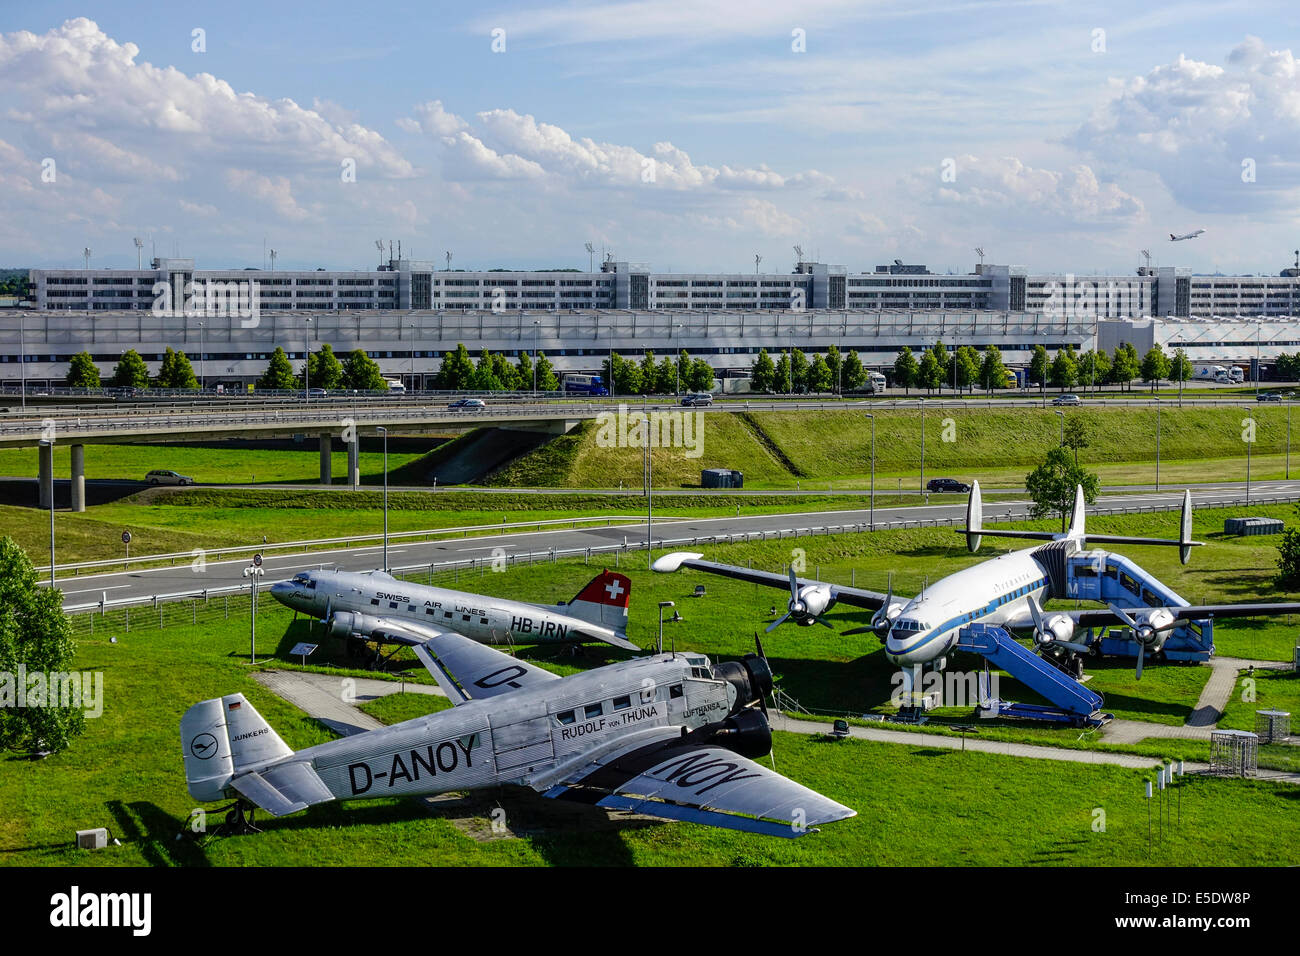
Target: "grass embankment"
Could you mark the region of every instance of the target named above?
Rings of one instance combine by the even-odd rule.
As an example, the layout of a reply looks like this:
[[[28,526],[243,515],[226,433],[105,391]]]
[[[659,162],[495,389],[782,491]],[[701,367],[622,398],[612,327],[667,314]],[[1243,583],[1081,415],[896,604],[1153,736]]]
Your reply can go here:
[[[656,485],[697,486],[702,468],[727,467],[744,471],[747,488],[818,487],[826,481],[867,482],[871,470],[871,428],[863,410],[840,409],[821,411],[759,411],[736,414],[700,413],[690,446],[656,448],[654,458]],[[943,408],[930,411],[876,409],[876,485],[920,476],[922,419],[925,427],[925,475],[977,479],[992,487],[1023,486],[1024,478],[1060,440],[1061,419],[1055,411],[1029,408]],[[1247,467],[1242,418],[1255,421],[1255,441],[1251,449],[1252,479],[1282,478],[1286,474],[1287,408],[1244,407],[1236,408],[1165,408],[1160,412],[1161,483],[1244,480]],[[579,487],[607,487],[641,482],[643,454],[639,448],[604,447],[596,423],[587,423],[499,471],[489,482],[498,485]],[[1156,408],[1107,408],[1087,406],[1063,411],[1086,422],[1091,444],[1080,452],[1080,461],[1099,473],[1105,484],[1152,483],[1155,478]]]
[[[528,791],[512,788],[438,801],[430,807],[408,800],[330,802],[276,821],[259,814],[263,834],[197,840],[184,826],[194,801],[187,795],[176,733],[180,716],[193,701],[242,691],[291,747],[299,749],[328,739],[326,730],[257,684],[241,661],[247,639],[241,621],[226,626],[140,631],[80,642],[76,666],[105,673],[105,712],[69,750],[37,763],[8,755],[0,781],[0,864],[19,866],[496,865],[1284,865],[1297,863],[1300,828],[1293,788],[1241,780],[1187,779],[1182,794],[1182,822],[1149,852],[1142,782],[1153,774],[1112,767],[1025,760],[1000,755],[775,734],[775,754],[780,772],[860,811],[858,816],[797,841],[763,838],[690,824],[612,818],[590,807],[557,805]],[[446,704],[435,698],[404,695],[365,705],[384,720],[404,719]],[[91,853],[70,848],[72,829],[106,825],[123,844]],[[772,635],[782,663],[803,651],[799,632]],[[264,633],[293,631],[288,612],[274,611],[263,618]],[[489,821],[496,807],[504,809],[508,836],[494,836]],[[1030,807],[1051,807],[1027,819],[1021,810]]]

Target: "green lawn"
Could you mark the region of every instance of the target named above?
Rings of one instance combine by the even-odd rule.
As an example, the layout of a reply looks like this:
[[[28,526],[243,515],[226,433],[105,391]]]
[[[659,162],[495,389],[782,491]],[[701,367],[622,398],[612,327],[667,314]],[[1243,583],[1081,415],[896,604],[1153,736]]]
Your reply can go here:
[[[194,803],[186,793],[175,731],[182,711],[198,699],[241,690],[294,749],[326,740],[327,732],[255,683],[241,660],[246,634],[235,625],[120,633],[118,643],[82,640],[77,665],[105,673],[106,711],[68,751],[36,763],[8,756],[0,781],[0,861],[8,865],[258,866],[263,865],[991,865],[1288,865],[1300,862],[1300,820],[1295,813],[1295,789],[1240,780],[1188,779],[1184,785],[1181,823],[1148,852],[1143,780],[1151,774],[1110,767],[1021,760],[1001,755],[849,741],[833,743],[794,734],[775,734],[776,763],[783,773],[859,810],[859,816],[797,841],[757,837],[688,824],[614,818],[588,807],[555,805],[529,792],[511,788],[438,801],[431,810],[413,800],[328,803],[280,820],[258,819],[266,832],[252,836],[197,839],[183,826]],[[437,699],[405,695],[366,705],[384,719],[397,720],[440,705]],[[106,825],[123,845],[92,853],[69,848],[72,829]],[[494,808],[504,809],[509,835],[494,836],[488,820]],[[268,634],[290,619],[279,611],[264,618]]]

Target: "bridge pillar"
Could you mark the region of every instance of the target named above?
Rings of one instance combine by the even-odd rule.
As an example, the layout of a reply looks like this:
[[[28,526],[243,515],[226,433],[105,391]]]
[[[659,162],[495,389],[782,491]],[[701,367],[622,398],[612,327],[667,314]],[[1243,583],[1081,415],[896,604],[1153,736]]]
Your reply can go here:
[[[330,485],[332,480],[332,437],[329,432],[324,432],[319,435],[320,471],[319,484],[324,485]]]
[[[73,444],[70,449],[71,455],[71,500],[70,508],[74,512],[85,512],[84,444]]]
[[[355,489],[359,486],[360,480],[359,457],[359,439],[355,437],[347,444],[348,458],[348,475],[351,486]]]
[[[53,444],[40,444],[38,454],[39,507],[49,509],[51,505],[53,493]]]

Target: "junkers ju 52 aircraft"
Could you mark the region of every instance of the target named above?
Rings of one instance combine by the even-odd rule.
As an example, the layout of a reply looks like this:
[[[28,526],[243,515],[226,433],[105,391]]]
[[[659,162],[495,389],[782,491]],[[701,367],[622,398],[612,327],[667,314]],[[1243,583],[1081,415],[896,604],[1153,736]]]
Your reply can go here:
[[[1145,656],[1161,652],[1175,634],[1198,650],[1181,652],[1181,659],[1203,659],[1213,652],[1213,642],[1190,643],[1202,634],[1209,635],[1214,618],[1300,613],[1300,603],[1191,605],[1124,556],[1089,548],[1089,542],[1175,546],[1186,564],[1192,548],[1203,543],[1191,540],[1191,496],[1184,492],[1179,539],[1161,539],[1086,533],[1083,491],[1078,487],[1070,524],[1064,533],[985,529],[982,524],[982,498],[977,481],[971,490],[964,532],[970,551],[977,551],[983,535],[1041,540],[1045,543],[1001,555],[956,572],[926,587],[920,595],[907,599],[884,593],[820,582],[701,560],[701,554],[680,552],[660,557],[653,568],[666,573],[686,567],[791,591],[787,613],[767,630],[789,619],[803,626],[823,622],[820,616],[839,603],[875,611],[870,624],[844,633],[874,632],[885,641],[888,660],[903,667],[903,690],[910,693],[917,675],[928,668],[943,669],[950,654],[960,649],[960,632],[972,624],[994,625],[1009,631],[1032,632],[1039,653],[1062,669],[1081,675],[1081,654],[1111,653],[1136,657],[1139,679]],[[1106,608],[1044,612],[1040,604],[1051,598],[1106,603]],[[1121,640],[1093,634],[1093,628],[1126,627],[1128,636]],[[1170,658],[1180,658],[1180,652],[1165,651]]]
[[[306,571],[271,586],[272,597],[289,607],[321,618],[333,634],[381,643],[409,643],[410,625],[452,631],[486,644],[546,644],[605,643],[627,650],[641,650],[625,638],[631,582],[627,576],[606,570],[595,577],[567,604],[551,605],[531,604],[397,580],[384,571],[354,572]]]
[[[449,710],[293,752],[240,693],[204,701],[191,707],[181,720],[181,741],[189,793],[203,803],[233,798],[226,821],[240,830],[250,828],[252,812],[259,807],[278,817],[330,800],[426,795],[512,784],[531,788],[550,798],[776,836],[798,837],[820,824],[854,816],[856,812],[754,762],[772,749],[764,699],[773,681],[761,647],[742,661],[713,664],[701,654],[661,653],[609,665],[563,678],[462,636],[411,624],[405,638],[455,706]]]

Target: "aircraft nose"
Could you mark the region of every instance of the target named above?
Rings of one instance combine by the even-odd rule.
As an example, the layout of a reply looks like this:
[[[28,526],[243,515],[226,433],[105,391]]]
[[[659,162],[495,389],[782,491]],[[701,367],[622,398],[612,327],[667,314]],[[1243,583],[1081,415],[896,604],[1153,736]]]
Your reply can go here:
[[[278,599],[282,599],[287,598],[293,595],[295,589],[293,583],[289,581],[281,581],[275,583],[270,586],[270,592],[272,596]]]

